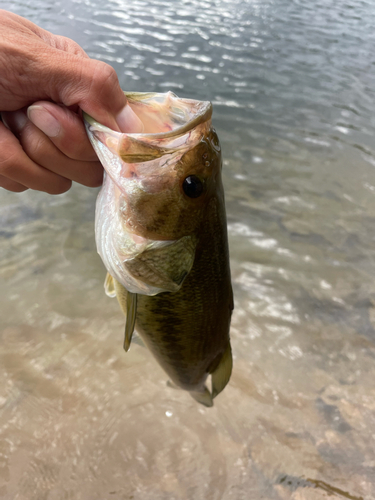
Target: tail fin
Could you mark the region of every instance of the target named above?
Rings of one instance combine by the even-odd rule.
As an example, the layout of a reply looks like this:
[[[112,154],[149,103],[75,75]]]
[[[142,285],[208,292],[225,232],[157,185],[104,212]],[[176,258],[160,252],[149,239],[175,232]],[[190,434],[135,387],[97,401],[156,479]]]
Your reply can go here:
[[[230,343],[228,341],[228,345],[219,363],[219,364],[211,374],[212,389],[211,393],[205,386],[203,391],[205,392],[189,391],[190,395],[198,402],[208,407],[213,407],[213,400],[226,386],[229,381],[231,375],[233,362]]]
[[[201,392],[189,391],[189,394],[198,402],[202,404],[207,407],[212,407],[213,405],[213,399],[209,390],[205,387],[205,388],[204,392]]]

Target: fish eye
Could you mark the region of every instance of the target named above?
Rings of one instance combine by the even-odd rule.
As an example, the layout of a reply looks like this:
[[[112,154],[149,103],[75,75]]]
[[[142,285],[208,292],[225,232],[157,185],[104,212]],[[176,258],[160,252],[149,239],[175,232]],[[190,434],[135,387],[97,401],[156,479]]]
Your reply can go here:
[[[186,195],[191,198],[198,198],[203,192],[203,183],[198,177],[194,175],[189,175],[191,176],[186,177],[184,181],[183,182],[183,190]]]

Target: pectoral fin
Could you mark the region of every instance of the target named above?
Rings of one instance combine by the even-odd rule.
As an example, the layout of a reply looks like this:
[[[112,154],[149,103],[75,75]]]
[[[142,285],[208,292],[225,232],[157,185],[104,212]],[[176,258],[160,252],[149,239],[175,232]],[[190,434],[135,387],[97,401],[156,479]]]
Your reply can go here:
[[[116,294],[113,277],[108,273],[107,273],[104,284],[104,287],[106,295],[112,298],[116,296]]]
[[[232,370],[232,356],[230,343],[228,341],[228,346],[221,359],[219,364],[211,374],[212,388],[212,398],[214,398],[224,389],[228,382],[230,378]]]
[[[116,280],[111,277],[115,294],[117,297],[120,306],[122,310],[126,317],[125,331],[124,342],[124,346],[125,352],[129,350],[133,332],[135,326],[137,306],[137,294],[132,293],[127,290]],[[108,284],[110,281],[108,279]],[[107,278],[106,283],[107,285]]]
[[[142,280],[142,282],[159,288],[163,291],[175,292],[179,290],[185,278],[190,271],[194,263],[196,243],[196,239],[191,236],[186,236],[164,247],[147,250],[136,257],[128,260],[124,263],[129,273]]]

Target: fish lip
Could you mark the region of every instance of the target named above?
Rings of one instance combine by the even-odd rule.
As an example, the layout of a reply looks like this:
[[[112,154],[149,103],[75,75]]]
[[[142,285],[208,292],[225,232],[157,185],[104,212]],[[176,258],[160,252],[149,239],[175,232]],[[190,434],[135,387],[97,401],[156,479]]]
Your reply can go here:
[[[115,131],[101,124],[85,112],[83,112],[83,117],[86,122],[97,130],[103,132],[110,132],[119,136],[124,135],[138,139],[142,138],[149,139],[166,139],[180,136],[185,134],[197,126],[211,119],[212,115],[212,103],[209,101],[198,101],[191,99],[182,99],[187,103],[198,102],[199,109],[194,114],[192,118],[182,125],[169,132],[151,133],[127,133]],[[146,96],[144,93],[130,92],[124,92],[128,100],[129,105],[146,99],[153,96],[164,95],[161,93],[148,93]],[[165,94],[177,97],[171,91]]]
[[[196,126],[205,122],[211,119],[212,115],[212,103],[209,101],[199,101],[199,110],[195,113],[193,118],[189,120],[184,124],[180,126],[169,132],[155,133],[147,133],[127,134],[136,136],[137,138],[142,137],[146,138],[155,139],[166,138],[166,139],[180,136],[195,128]],[[195,102],[194,100],[190,99],[184,99],[185,102]],[[130,106],[131,106],[132,99],[127,96]],[[129,93],[125,92],[126,96]],[[169,93],[173,95],[173,93]]]

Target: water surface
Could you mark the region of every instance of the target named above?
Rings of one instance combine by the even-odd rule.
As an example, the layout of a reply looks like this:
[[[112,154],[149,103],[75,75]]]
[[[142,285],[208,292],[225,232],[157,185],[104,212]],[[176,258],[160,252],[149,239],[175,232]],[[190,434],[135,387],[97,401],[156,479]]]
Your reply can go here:
[[[375,60],[374,43],[375,7],[372,1],[294,0],[126,1],[70,0],[55,3],[17,0],[0,4],[51,31],[73,38],[92,56],[107,62],[117,70],[123,89],[145,91],[173,91],[179,95],[214,102],[214,123],[222,142],[235,307],[231,332],[235,365],[231,381],[210,410],[200,406],[187,394],[167,387],[164,373],[145,349],[136,343],[126,355],[122,349],[124,321],[116,302],[103,293],[105,271],[95,250],[93,217],[97,191],[76,185],[66,194],[54,197],[34,192],[0,194],[0,496],[5,499],[50,500],[76,499],[195,500],[371,499],[375,497],[375,103]]]

